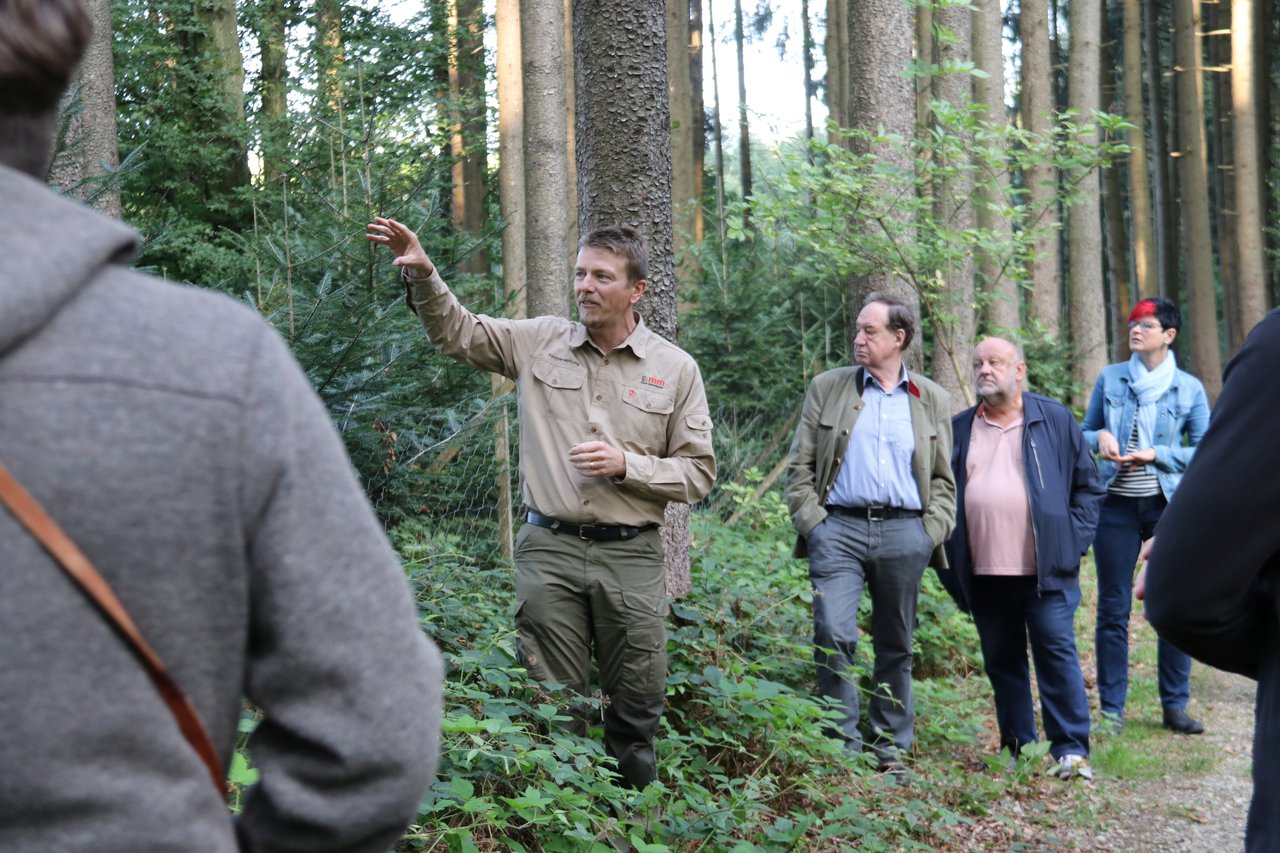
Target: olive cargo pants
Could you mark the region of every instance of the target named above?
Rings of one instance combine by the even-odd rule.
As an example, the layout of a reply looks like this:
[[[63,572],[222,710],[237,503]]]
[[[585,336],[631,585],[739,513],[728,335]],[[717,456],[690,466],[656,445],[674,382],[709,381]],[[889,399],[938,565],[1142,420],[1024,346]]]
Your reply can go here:
[[[654,743],[664,704],[666,673],[665,600],[662,545],[658,530],[647,531],[630,540],[592,541],[525,523],[516,536],[515,557],[517,603],[515,617],[521,661],[535,680],[556,682],[583,695],[589,690],[592,650],[596,657],[602,694],[606,752],[617,760],[623,778],[637,789],[657,779]]]

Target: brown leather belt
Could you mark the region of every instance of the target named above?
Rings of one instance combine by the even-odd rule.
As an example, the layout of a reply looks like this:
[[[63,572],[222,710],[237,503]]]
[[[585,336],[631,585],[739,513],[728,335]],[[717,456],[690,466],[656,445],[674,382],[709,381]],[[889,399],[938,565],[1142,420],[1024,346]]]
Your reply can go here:
[[[637,526],[594,525],[590,524],[580,525],[564,522],[529,510],[526,517],[528,523],[560,533],[592,541],[615,541],[628,540],[636,537],[642,533],[657,529],[659,525],[655,523]]]

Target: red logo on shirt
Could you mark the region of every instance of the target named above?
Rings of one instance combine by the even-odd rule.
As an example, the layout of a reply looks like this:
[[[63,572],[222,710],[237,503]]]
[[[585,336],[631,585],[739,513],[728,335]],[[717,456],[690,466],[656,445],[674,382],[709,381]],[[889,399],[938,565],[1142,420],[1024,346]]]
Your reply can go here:
[[[666,380],[654,377],[646,376],[641,379],[642,384],[647,384],[656,387],[661,388],[665,387],[665,381]]]

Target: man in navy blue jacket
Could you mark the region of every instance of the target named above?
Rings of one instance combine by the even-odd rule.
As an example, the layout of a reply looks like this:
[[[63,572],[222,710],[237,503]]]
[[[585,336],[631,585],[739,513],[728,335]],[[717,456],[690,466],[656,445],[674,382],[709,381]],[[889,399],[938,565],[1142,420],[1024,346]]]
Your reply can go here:
[[[1026,648],[1029,638],[1039,682],[1044,726],[1056,764],[1051,771],[1062,778],[1093,777],[1088,764],[1090,723],[1088,702],[1075,644],[1074,616],[1080,600],[1079,563],[1092,540],[1104,493],[1080,428],[1069,410],[1059,402],[1022,390],[1027,369],[1014,343],[991,337],[974,349],[973,374],[979,405],[954,416],[952,466],[957,488],[956,526],[945,547],[951,571],[939,573],[958,605],[973,615],[994,695],[1001,746],[1016,755],[1023,745],[1037,741]]]

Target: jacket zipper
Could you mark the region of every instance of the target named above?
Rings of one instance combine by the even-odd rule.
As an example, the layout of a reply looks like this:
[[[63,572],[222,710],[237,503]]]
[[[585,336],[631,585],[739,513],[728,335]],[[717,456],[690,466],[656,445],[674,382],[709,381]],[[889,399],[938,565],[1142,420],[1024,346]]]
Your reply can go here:
[[[1041,569],[1039,557],[1039,541],[1038,528],[1035,511],[1031,511],[1031,525],[1033,536],[1033,545],[1037,560],[1037,575],[1036,594],[1037,598],[1041,598]],[[1031,448],[1036,467],[1042,493],[1046,491],[1036,443],[1030,429],[1031,424],[1024,424],[1024,433]],[[1030,503],[1032,499],[1029,492],[1028,497]]]

